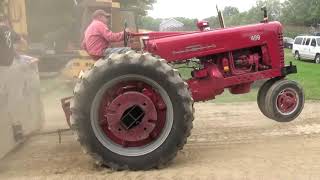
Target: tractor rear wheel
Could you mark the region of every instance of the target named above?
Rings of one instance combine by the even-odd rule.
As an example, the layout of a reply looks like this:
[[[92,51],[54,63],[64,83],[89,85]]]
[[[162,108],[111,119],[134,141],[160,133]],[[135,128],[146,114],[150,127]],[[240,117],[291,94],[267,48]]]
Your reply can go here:
[[[104,165],[116,170],[144,170],[166,166],[176,155],[178,150],[182,149],[193,126],[192,122],[194,118],[193,100],[188,89],[187,85],[176,71],[163,60],[159,59],[148,54],[142,54],[131,51],[124,54],[113,54],[108,58],[99,60],[91,70],[87,72],[77,84],[74,93],[74,98],[71,106],[72,114],[73,129],[77,132],[81,144],[86,150],[99,164]]]
[[[278,122],[289,122],[293,120],[297,117],[299,116],[303,109],[305,100],[304,93],[303,89],[296,82],[289,80],[280,80],[276,82],[275,82],[269,89],[266,95],[265,100],[266,112],[268,117]]]

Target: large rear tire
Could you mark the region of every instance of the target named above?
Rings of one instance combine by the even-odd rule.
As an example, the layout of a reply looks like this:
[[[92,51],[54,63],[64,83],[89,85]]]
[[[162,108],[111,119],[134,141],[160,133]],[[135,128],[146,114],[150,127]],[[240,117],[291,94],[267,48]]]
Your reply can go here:
[[[165,61],[152,56],[149,54],[142,54],[131,51],[124,54],[112,54],[109,58],[99,60],[91,70],[87,72],[77,84],[74,91],[74,99],[71,105],[73,128],[78,135],[78,138],[81,144],[86,150],[99,164],[104,165],[116,170],[145,170],[153,168],[159,168],[168,164],[176,155],[178,150],[182,149],[187,140],[193,126],[192,122],[194,118],[193,100],[188,89],[187,84],[183,81],[178,72],[171,68]]]

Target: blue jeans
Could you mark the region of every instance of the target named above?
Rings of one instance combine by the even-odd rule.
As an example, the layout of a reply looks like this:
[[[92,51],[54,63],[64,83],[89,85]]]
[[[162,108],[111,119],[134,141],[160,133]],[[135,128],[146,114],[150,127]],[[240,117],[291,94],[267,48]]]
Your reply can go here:
[[[113,53],[118,53],[120,54],[125,53],[131,50],[131,48],[127,47],[119,47],[117,48],[107,48],[104,53],[104,56],[107,57],[111,55]]]

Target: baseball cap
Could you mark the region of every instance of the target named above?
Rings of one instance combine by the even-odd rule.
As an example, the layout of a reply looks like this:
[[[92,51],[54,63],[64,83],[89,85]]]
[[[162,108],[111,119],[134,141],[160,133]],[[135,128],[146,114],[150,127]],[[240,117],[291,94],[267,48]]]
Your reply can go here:
[[[101,16],[109,17],[112,15],[110,14],[105,12],[104,10],[100,9],[98,10],[97,10],[93,13],[92,17],[95,18]]]

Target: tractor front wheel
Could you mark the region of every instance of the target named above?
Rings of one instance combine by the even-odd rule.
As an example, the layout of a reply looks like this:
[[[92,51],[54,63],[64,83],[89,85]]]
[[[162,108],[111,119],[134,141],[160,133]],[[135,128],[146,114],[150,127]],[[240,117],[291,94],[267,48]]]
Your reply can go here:
[[[293,120],[300,115],[303,109],[305,100],[304,93],[303,89],[296,82],[289,80],[278,80],[271,85],[265,95],[264,105],[264,109],[266,116],[278,122],[289,122]]]
[[[260,110],[263,114],[264,115],[269,118],[271,118],[268,112],[267,113],[266,102],[266,95],[268,92],[270,88],[278,79],[271,79],[267,81],[260,87],[260,88],[258,92],[257,99],[257,103]]]
[[[175,157],[178,150],[182,149],[192,128],[193,114],[193,100],[189,92],[187,84],[182,80],[178,72],[173,69],[163,60],[158,59],[148,54],[142,54],[131,51],[124,54],[112,54],[109,58],[100,60],[95,64],[94,68],[85,74],[75,88],[75,95],[71,109],[74,128],[78,134],[80,143],[97,162],[110,167],[116,170],[144,170],[152,168],[161,167],[167,164]]]

